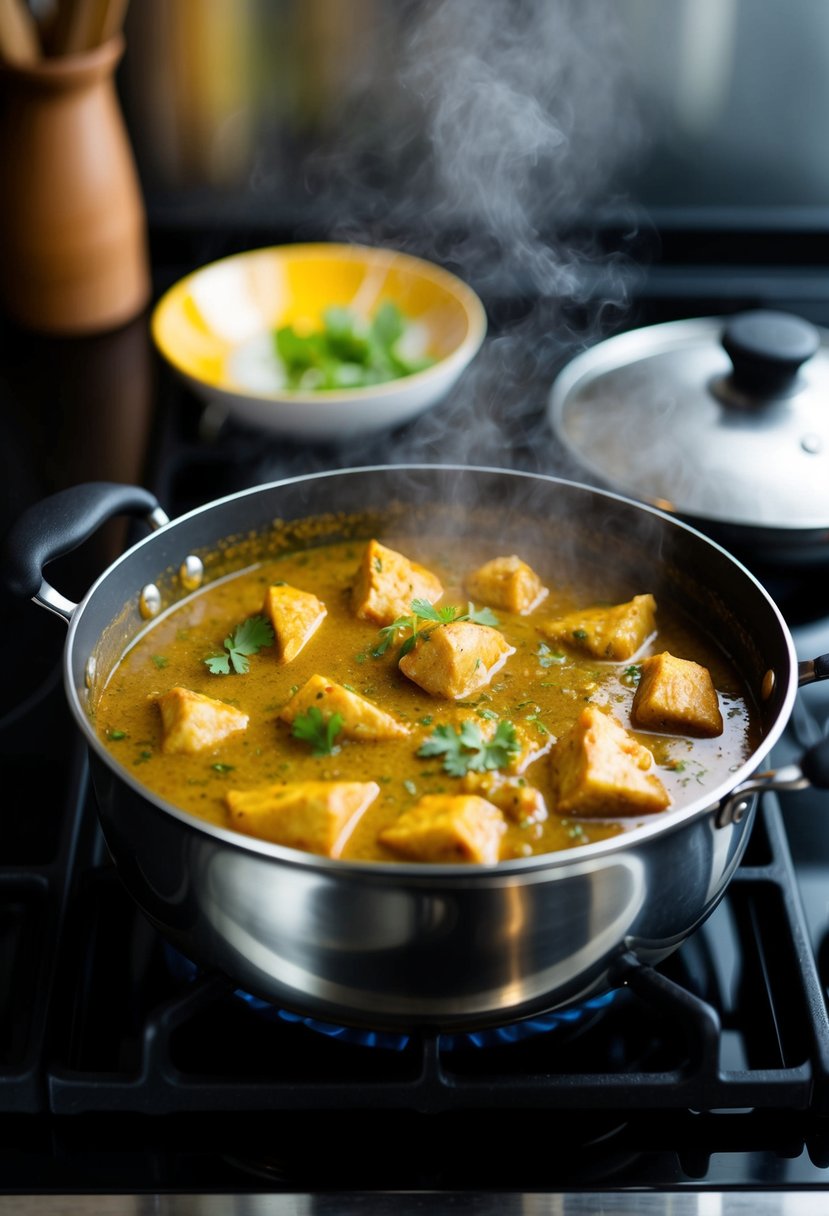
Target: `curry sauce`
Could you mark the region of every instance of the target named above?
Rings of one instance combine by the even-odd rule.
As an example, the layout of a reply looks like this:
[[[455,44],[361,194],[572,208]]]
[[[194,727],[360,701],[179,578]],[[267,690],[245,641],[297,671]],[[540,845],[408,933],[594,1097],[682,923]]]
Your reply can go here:
[[[231,827],[228,793],[308,782],[374,783],[378,787],[337,853],[345,859],[396,861],[411,859],[380,839],[425,798],[474,792],[484,800],[501,775],[496,739],[520,740],[525,763],[509,780],[518,811],[504,815],[498,858],[543,854],[615,835],[644,817],[609,820],[600,816],[558,815],[553,765],[556,742],[569,732],[587,705],[607,712],[653,757],[653,767],[672,807],[692,801],[745,762],[760,741],[745,683],[726,655],[673,605],[660,598],[655,611],[655,629],[639,652],[621,659],[584,654],[577,636],[551,641],[548,624],[585,608],[618,603],[620,589],[559,583],[550,556],[522,552],[547,592],[523,612],[497,607],[491,613],[503,649],[490,678],[468,695],[457,697],[428,693],[400,669],[401,653],[411,635],[404,627],[388,630],[354,612],[353,591],[365,550],[364,542],[350,540],[283,554],[214,581],[172,608],[136,641],[114,669],[95,709],[96,730],[115,760],[157,796],[213,824]],[[633,729],[631,711],[644,657],[665,653],[700,664],[710,672],[722,717],[722,732],[713,738]],[[367,702],[405,729],[389,738],[348,737],[340,731],[316,748],[302,732],[286,709],[315,676]],[[398,548],[433,574],[444,590],[436,603],[445,621],[417,620],[416,628],[434,631],[484,605],[469,602],[476,569],[500,555],[485,541],[448,552],[445,540],[424,538],[400,540]],[[316,598],[325,609],[305,643],[286,660],[276,640],[252,647],[237,671],[226,659],[227,643],[241,623],[262,617],[270,587],[288,587]],[[213,745],[190,752],[166,752],[159,698],[181,688],[231,707],[247,723]],[[455,765],[440,747],[455,744]],[[647,596],[649,587],[630,588],[632,596]],[[486,751],[486,770],[474,769]]]

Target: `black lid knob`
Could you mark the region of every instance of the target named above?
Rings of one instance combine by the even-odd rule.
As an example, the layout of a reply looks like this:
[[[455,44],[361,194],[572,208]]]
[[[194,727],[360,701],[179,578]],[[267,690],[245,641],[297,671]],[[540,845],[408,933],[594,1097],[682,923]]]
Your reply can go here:
[[[791,386],[802,364],[814,356],[820,345],[819,333],[809,322],[791,314],[770,310],[754,310],[736,315],[725,324],[721,340],[723,347],[732,361],[734,382],[740,390],[754,396],[771,397],[781,394]]]

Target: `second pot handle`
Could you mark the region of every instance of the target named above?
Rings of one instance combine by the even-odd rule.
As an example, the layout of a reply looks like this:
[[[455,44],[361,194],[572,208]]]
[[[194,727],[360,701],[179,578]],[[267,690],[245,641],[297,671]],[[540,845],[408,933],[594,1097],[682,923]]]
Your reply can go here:
[[[169,519],[152,493],[140,487],[107,482],[95,482],[69,487],[34,504],[19,517],[5,537],[2,555],[3,580],[12,593],[31,599],[68,620],[76,606],[55,591],[43,577],[43,567],[53,560],[74,550],[112,517],[123,514],[145,518],[154,531],[168,523]]]
[[[734,789],[719,805],[715,818],[716,826],[723,827],[741,820],[749,808],[755,795],[770,791],[776,792],[801,790],[806,788],[829,789],[829,738],[824,738],[807,749],[796,763],[758,773]]]
[[[790,764],[782,768],[758,773],[732,791],[720,804],[715,818],[716,826],[722,827],[741,820],[751,805],[755,795],[768,791],[799,790],[811,786],[821,789],[829,789],[829,737],[819,739],[801,755],[799,762]],[[798,662],[799,687],[829,678],[829,653],[811,659]]]

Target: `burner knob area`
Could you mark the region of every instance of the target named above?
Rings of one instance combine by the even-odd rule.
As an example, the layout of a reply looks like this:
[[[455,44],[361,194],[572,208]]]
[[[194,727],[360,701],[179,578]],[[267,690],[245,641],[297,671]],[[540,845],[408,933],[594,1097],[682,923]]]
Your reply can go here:
[[[725,324],[721,342],[733,365],[733,384],[738,390],[751,396],[769,398],[782,395],[793,387],[801,366],[815,355],[820,345],[819,332],[808,322],[790,313],[761,309],[738,314]]]

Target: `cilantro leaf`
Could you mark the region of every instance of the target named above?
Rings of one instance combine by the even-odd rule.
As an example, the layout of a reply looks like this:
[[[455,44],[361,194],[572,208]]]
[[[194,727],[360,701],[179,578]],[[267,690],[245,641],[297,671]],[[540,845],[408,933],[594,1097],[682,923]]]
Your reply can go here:
[[[335,713],[326,719],[318,707],[310,706],[306,713],[297,715],[292,725],[292,736],[311,745],[312,755],[321,756],[334,754],[340,747],[333,742],[342,729],[344,719],[340,713]]]
[[[396,638],[398,633],[405,629],[413,627],[413,618],[406,616],[398,618],[389,625],[383,627],[379,630],[380,640],[375,648],[371,650],[372,657],[378,658],[384,655]]]
[[[453,606],[445,606],[437,608],[429,601],[421,598],[411,601],[411,609],[417,617],[437,623],[448,623],[458,618],[460,610]]]
[[[463,776],[467,769],[462,762],[462,748],[460,736],[451,725],[440,725],[433,731],[431,736],[422,744],[417,753],[418,757],[427,758],[437,756],[444,756],[443,764],[445,771],[455,776]]]
[[[514,724],[508,720],[500,721],[491,739],[485,739],[478,724],[470,720],[465,720],[458,731],[451,725],[438,726],[418,750],[418,756],[424,757],[443,756],[443,770],[450,775],[460,777],[469,772],[483,772],[505,767],[518,753],[520,748]]]
[[[553,651],[545,642],[540,642],[535,653],[539,663],[542,668],[548,668],[553,664],[559,664],[565,662],[565,657],[561,652]]]
[[[258,615],[250,618],[237,625],[232,634],[225,638],[223,644],[227,653],[209,656],[203,660],[211,673],[225,675],[230,673],[231,665],[236,674],[246,674],[249,669],[248,657],[257,653],[261,648],[272,645],[274,640],[273,627],[264,616]]]
[[[399,617],[389,625],[379,629],[380,640],[371,653],[373,657],[378,658],[385,654],[401,632],[410,631],[410,636],[404,640],[397,657],[401,658],[413,648],[418,637],[427,637],[431,630],[438,625],[459,621],[470,621],[491,626],[497,626],[499,622],[494,613],[488,608],[476,609],[470,601],[465,612],[456,606],[450,605],[437,607],[424,598],[417,598],[411,601],[411,616]],[[427,621],[432,623],[431,627],[418,631],[418,621]]]
[[[449,623],[453,621],[466,621],[493,626],[497,626],[499,622],[495,614],[488,608],[476,609],[472,602],[468,602],[466,612],[462,611],[459,607],[450,605],[436,607],[427,600],[423,599],[416,599],[411,602],[412,611],[420,618],[438,623]]]
[[[473,621],[472,622],[493,627],[497,627],[499,623],[497,616],[487,606],[476,610],[473,604],[469,601],[467,613],[456,619]]]

